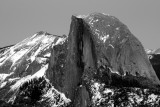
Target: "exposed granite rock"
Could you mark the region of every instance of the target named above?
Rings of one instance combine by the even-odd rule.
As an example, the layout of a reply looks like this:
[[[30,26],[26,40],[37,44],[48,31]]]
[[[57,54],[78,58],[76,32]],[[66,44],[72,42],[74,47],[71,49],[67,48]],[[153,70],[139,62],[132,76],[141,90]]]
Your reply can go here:
[[[108,107],[139,106],[158,106],[160,98],[159,87],[160,82],[148,59],[143,47],[139,41],[129,30],[126,25],[125,25],[116,18],[112,16],[106,15],[99,13],[93,13],[87,16],[72,16],[70,31],[68,36],[58,36],[49,34],[45,32],[39,32],[34,35],[15,45],[4,49],[0,49],[0,95],[2,96],[0,99],[2,103],[0,106],[24,106],[29,107],[33,106],[40,107],[102,107],[110,106]]]
[[[72,16],[72,22],[79,22],[79,24],[75,23],[76,27],[74,27],[75,30],[79,28],[80,25],[82,27],[80,32],[75,36],[79,36],[78,34],[81,33],[80,38],[83,38],[83,42],[82,45],[83,49],[83,53],[82,60],[84,64],[84,68],[82,80],[82,84],[83,88],[85,86],[90,96],[91,100],[93,96],[90,89],[93,86],[91,85],[94,80],[99,81],[109,86],[124,87],[138,87],[144,89],[142,88],[147,88],[155,90],[159,88],[158,83],[159,85],[159,80],[148,59],[144,49],[142,45],[139,41],[129,30],[126,25],[125,25],[116,18],[112,16],[105,15],[100,13],[94,13],[87,16]]]
[[[0,56],[0,96],[1,94],[0,100],[2,100],[8,103],[16,105],[22,105],[22,104],[30,106],[37,103],[37,102],[41,102],[42,103],[38,105],[40,105],[45,102],[47,103],[48,101],[48,106],[60,106],[70,102],[70,100],[65,97],[65,95],[53,87],[52,82],[53,84],[52,78],[50,81],[47,77],[47,71],[50,67],[50,63],[54,56],[51,56],[51,51],[54,51],[54,46],[57,45],[63,44],[64,40],[65,41],[66,37],[62,36],[51,35],[51,34],[44,32],[41,31],[17,44],[13,46],[6,49]],[[55,94],[59,100],[55,100],[56,97]],[[41,99],[45,100],[46,101],[41,101]],[[61,59],[63,58],[58,58]]]
[[[85,64],[84,68],[89,67],[97,69],[99,69],[99,67],[106,66],[111,68],[113,72],[118,74],[119,75],[125,76],[126,74],[130,74],[136,76],[138,75],[149,78],[153,83],[157,83],[158,84],[160,83],[149,61],[142,45],[136,37],[131,33],[127,27],[127,26],[122,23],[116,18],[112,16],[106,15],[99,13],[94,13],[82,18],[76,17],[78,21],[79,20],[83,20],[84,26],[84,32],[83,36],[86,40],[91,41],[92,45],[93,46],[90,46],[92,53],[93,59],[94,64]],[[87,56],[87,58],[92,55],[89,52],[88,55],[84,55],[84,57]],[[86,42],[84,40],[84,46]],[[87,60],[83,62],[87,63]],[[84,52],[85,54],[85,49]]]
[[[160,80],[160,54],[152,53],[153,54],[148,54],[148,57],[156,73],[156,74]]]

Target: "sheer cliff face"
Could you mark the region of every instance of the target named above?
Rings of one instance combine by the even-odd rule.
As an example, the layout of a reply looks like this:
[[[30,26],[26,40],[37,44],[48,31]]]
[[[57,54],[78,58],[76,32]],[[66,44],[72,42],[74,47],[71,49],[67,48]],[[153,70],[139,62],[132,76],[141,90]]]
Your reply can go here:
[[[106,65],[112,69],[112,72],[125,76],[126,74],[130,74],[135,76],[138,75],[149,78],[150,79],[155,83],[159,83],[159,81],[149,61],[142,45],[136,37],[132,34],[131,33],[127,27],[127,26],[122,23],[116,18],[112,16],[106,15],[99,13],[94,13],[87,16],[77,16],[77,20],[83,20],[84,28],[84,32],[83,37],[85,41],[83,41],[84,43],[84,49],[86,44],[91,45],[88,43],[92,43],[92,46],[90,46],[92,49],[92,54],[88,54],[88,57],[86,57],[85,61],[83,62],[88,62],[87,66],[95,67],[96,68]],[[86,60],[89,59],[93,59],[94,64]],[[90,51],[88,49],[88,47],[86,51]],[[84,57],[87,56],[86,54]],[[89,58],[91,57],[93,57],[93,58]],[[88,52],[83,52],[86,53]]]
[[[126,25],[125,25],[116,18],[112,16],[106,15],[99,13],[94,13],[87,16],[72,16],[69,35],[67,36],[58,36],[49,34],[45,32],[39,32],[34,35],[15,45],[3,48],[0,48],[0,99],[8,103],[17,104],[26,104],[30,106],[29,104],[36,106],[51,107],[71,106],[76,107],[83,107],[92,106],[96,107],[102,104],[106,106],[113,106],[117,104],[117,102],[123,105],[123,102],[119,102],[117,96],[121,95],[120,90],[129,92],[122,97],[130,96],[127,101],[128,106],[133,98],[130,94],[139,95],[135,92],[142,92],[149,99],[146,92],[152,93],[150,89],[146,90],[140,88],[158,88],[155,86],[160,83],[153,69],[141,44],[138,40],[128,29]],[[152,103],[159,101],[159,97],[157,94],[156,99],[153,99]],[[138,97],[143,100],[133,103],[137,104],[147,99]],[[140,87],[138,88],[129,88],[131,87]],[[123,88],[119,88],[120,85]],[[113,99],[117,98],[117,100]]]
[[[148,58],[150,61],[156,73],[156,74],[160,80],[160,71],[159,73],[160,69],[160,48],[158,49],[153,49],[155,50],[147,49],[146,48],[146,52],[148,56]]]
[[[150,53],[152,54],[148,54],[149,59],[156,73],[156,74],[160,80],[160,54],[154,53]]]

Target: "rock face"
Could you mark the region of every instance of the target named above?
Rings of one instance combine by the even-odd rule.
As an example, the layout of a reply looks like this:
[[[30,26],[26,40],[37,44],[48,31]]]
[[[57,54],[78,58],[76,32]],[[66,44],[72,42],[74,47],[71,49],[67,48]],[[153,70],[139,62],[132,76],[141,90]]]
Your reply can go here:
[[[98,13],[99,14],[92,14],[84,18],[83,17],[84,22],[84,26],[88,31],[89,32],[85,31],[89,34],[84,34],[84,37],[89,36],[88,38],[92,38],[90,40],[94,42],[94,46],[93,47],[95,51],[94,52],[95,56],[94,57],[96,65],[92,65],[95,67],[98,66],[102,66],[106,65],[112,68],[112,71],[119,74],[120,75],[126,75],[126,73],[136,76],[137,74],[151,79],[151,80],[156,83],[160,83],[150,63],[147,58],[147,56],[145,52],[143,47],[136,37],[128,30],[127,26],[123,24],[117,19],[115,17],[102,14]]]
[[[159,73],[160,69],[160,58],[159,49],[156,50],[151,52],[152,53],[147,53],[148,55],[148,57],[156,73],[156,74],[160,80],[160,71]]]
[[[49,63],[54,56],[51,56],[52,51],[54,50],[53,47],[58,44],[62,44],[65,40],[67,38],[49,34],[45,32],[39,32],[34,35],[11,47],[4,50],[0,55],[0,90],[1,100],[5,101],[12,104],[20,105],[24,103],[29,104],[34,104],[37,106],[34,100],[39,100],[43,97],[43,101],[39,101],[42,103],[50,101],[49,106],[63,105],[68,102],[70,102],[70,100],[66,98],[64,94],[56,90],[52,85],[50,81],[52,81],[46,78],[47,74],[46,70],[47,71],[50,67]],[[59,99],[59,103],[55,101],[56,97],[57,94],[57,98],[60,97]],[[47,103],[46,106],[48,105]]]
[[[0,49],[0,97],[1,102],[0,106],[9,105],[20,106],[24,106],[32,107],[30,106],[43,107],[60,107],[64,106],[69,107],[103,107],[110,106],[108,107],[119,106],[158,106],[160,98],[158,91],[160,82],[148,59],[143,47],[139,41],[129,30],[126,25],[125,25],[116,18],[112,16],[106,15],[99,13],[94,13],[87,16],[72,16],[69,35],[67,36],[58,36],[49,34],[45,32],[39,32],[34,35],[15,45],[3,48]]]

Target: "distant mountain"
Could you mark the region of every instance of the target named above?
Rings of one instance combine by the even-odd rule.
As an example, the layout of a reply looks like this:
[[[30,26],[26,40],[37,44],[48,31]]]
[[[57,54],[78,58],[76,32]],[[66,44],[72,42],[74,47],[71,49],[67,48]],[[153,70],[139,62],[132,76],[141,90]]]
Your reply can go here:
[[[156,49],[152,50],[154,49],[147,49],[145,50],[147,54],[160,54],[160,48]]]
[[[160,71],[159,73],[160,69],[160,48],[158,49],[147,51],[146,52],[151,63],[156,73],[156,74],[160,80]]]
[[[148,106],[159,106],[160,99],[159,86],[160,82],[154,70],[140,41],[129,31],[128,27],[121,22],[116,17],[107,15],[100,13],[91,13],[93,14],[86,15],[72,16],[69,35],[67,36],[59,36],[50,34],[42,31],[37,33],[14,45],[6,47],[0,48],[0,107],[12,106],[17,107],[107,107],[105,106],[111,107],[115,106],[119,107]]]

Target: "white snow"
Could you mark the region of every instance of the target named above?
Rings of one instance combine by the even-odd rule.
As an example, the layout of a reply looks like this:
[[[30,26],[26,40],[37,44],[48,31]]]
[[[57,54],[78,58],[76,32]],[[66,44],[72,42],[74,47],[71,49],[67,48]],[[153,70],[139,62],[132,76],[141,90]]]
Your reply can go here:
[[[33,79],[34,78],[38,78],[44,76],[45,72],[48,68],[48,64],[47,64],[44,66],[38,71],[33,75],[29,75],[25,77],[24,77],[19,80],[13,85],[11,87],[10,91],[13,91],[17,89],[26,82],[27,82]]]
[[[99,39],[99,36],[100,31],[97,29],[95,29],[95,34],[97,34],[98,36]]]
[[[158,97],[158,95],[152,94],[148,96],[147,104],[148,103],[155,102]]]
[[[107,45],[110,46],[113,48],[115,47],[111,44]]]
[[[119,30],[121,28],[117,27],[116,30]]]
[[[12,64],[11,69],[13,65],[14,66],[17,61],[22,58],[23,54],[24,56],[26,52],[27,54],[28,49],[23,49],[25,50],[21,50],[17,52],[13,55],[12,55],[10,59],[12,62]]]
[[[52,86],[52,88],[48,90],[46,94],[42,96],[44,98],[39,102],[43,101],[43,99],[47,98],[49,100],[48,103],[51,107],[59,107],[63,105],[65,106],[66,105],[70,103],[72,101],[70,99],[66,97],[64,93],[62,93],[57,90]]]
[[[29,38],[31,39],[35,38],[38,34],[37,32],[36,34],[35,34]]]
[[[15,91],[15,90],[20,88],[21,85],[28,81],[32,79],[31,76],[32,75],[27,75],[29,76],[24,77],[17,81],[14,85],[10,86],[10,91]]]
[[[110,89],[106,88],[103,92],[103,93],[108,94],[108,93],[112,93],[113,96],[114,92]]]
[[[0,66],[4,64],[2,63],[7,59],[7,55],[5,55],[1,57],[0,60]]]
[[[105,42],[109,37],[109,33],[108,35],[100,36],[100,40],[104,42],[105,44]]]
[[[51,52],[49,53],[50,52],[46,53],[46,54],[42,56],[47,57],[49,58],[51,56]]]
[[[17,78],[11,78],[7,80],[10,82],[14,81],[21,78],[19,77],[15,77]]]
[[[103,13],[102,12],[103,15],[110,16],[109,14]]]
[[[112,73],[115,73],[119,75],[121,74],[117,71],[113,70],[109,67],[109,68]]]
[[[89,15],[78,15],[75,17],[80,18],[85,18]]]
[[[8,82],[12,82],[20,78],[11,78],[6,81],[1,83],[0,84],[0,88],[3,88]]]
[[[44,76],[46,71],[48,68],[48,64],[47,64],[43,66],[40,70],[35,73],[32,77],[33,78],[37,77],[38,78]]]
[[[92,101],[95,106],[99,105],[101,105],[99,104],[103,102],[107,100],[105,99],[109,97],[105,97],[104,95],[108,95],[110,92],[113,96],[114,92],[112,89],[105,88],[105,91],[104,88],[105,84],[104,83],[100,83],[96,82],[95,83],[94,82],[92,86],[91,84],[91,89],[93,96],[92,97]],[[112,102],[108,102],[111,104],[112,104]]]
[[[0,88],[3,88],[7,83],[8,82],[4,82],[0,84]]]
[[[0,59],[0,66],[2,66],[11,56],[12,55],[16,52],[13,51],[13,47],[11,48],[4,53],[3,54]]]
[[[29,68],[29,64],[28,64],[25,69],[25,71]]]
[[[3,74],[5,73],[0,74],[0,82],[2,82],[9,76],[13,74],[13,72],[9,73],[11,74]]]
[[[39,47],[36,51],[37,52],[33,52],[30,58],[31,62],[32,63],[35,59],[37,55],[41,52],[42,48],[43,47]]]
[[[41,42],[44,44],[46,44],[52,42],[53,42],[53,41],[56,37],[57,36],[52,36],[52,39],[48,37],[45,36],[43,37]]]
[[[34,36],[32,39],[30,39],[30,41],[27,42],[27,45],[32,45],[36,43],[37,41],[39,41],[44,35],[38,35],[38,37],[35,38]],[[35,35],[34,35],[35,36]],[[36,36],[37,36],[37,35]]]
[[[45,64],[47,60],[47,58],[40,57],[36,57],[36,61],[40,64]]]
[[[98,22],[100,20],[97,19],[92,22]]]
[[[135,101],[139,104],[142,100],[143,102],[143,97],[138,95],[135,93],[129,93],[129,97],[127,98],[131,101],[130,102],[134,103]]]
[[[90,19],[89,23],[93,28],[93,20],[94,18],[93,17],[89,17],[89,21]]]
[[[96,101],[99,101],[97,100],[102,98],[100,91],[99,93],[100,85],[100,84],[96,82],[91,86],[91,87],[93,95],[92,98],[93,103],[96,103]]]
[[[148,59],[152,59],[153,57],[153,55],[148,55]]]
[[[105,42],[109,37],[109,34],[103,33],[102,31],[102,35],[100,35],[100,31],[97,29],[95,29],[95,33],[101,41],[103,41],[104,44]]]
[[[58,38],[57,42],[54,44],[54,46],[58,44],[63,44],[63,42],[64,42],[66,38]]]

